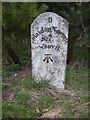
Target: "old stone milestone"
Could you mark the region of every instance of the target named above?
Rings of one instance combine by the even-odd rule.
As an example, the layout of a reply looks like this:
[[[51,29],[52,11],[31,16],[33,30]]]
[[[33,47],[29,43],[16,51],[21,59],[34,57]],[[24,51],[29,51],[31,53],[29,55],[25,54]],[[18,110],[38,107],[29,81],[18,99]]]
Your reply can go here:
[[[47,80],[49,81],[49,84],[53,85],[57,89],[64,89],[65,73],[66,65],[67,53],[68,35],[68,29],[69,25],[68,21],[63,18],[52,12],[45,12],[37,17],[34,21],[31,26],[31,43],[32,61],[32,76],[36,81]]]

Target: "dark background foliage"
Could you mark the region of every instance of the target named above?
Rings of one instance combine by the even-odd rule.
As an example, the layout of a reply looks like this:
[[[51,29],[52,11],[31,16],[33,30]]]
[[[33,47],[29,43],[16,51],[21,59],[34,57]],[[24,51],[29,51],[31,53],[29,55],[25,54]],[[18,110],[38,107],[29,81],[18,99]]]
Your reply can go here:
[[[11,69],[10,65],[11,66],[26,66],[31,65],[31,57],[30,38],[30,28],[31,24],[36,17],[40,14],[46,11],[49,11],[54,12],[68,20],[69,24],[69,34],[68,49],[67,64],[71,64],[74,60],[75,61],[79,60],[78,64],[83,61],[83,64],[87,64],[88,56],[88,50],[90,47],[88,40],[88,36],[90,35],[90,17],[89,19],[90,4],[88,3],[68,3],[70,2],[65,3],[61,2],[63,3],[51,2],[53,3],[47,2],[41,2],[43,3],[37,2],[39,3],[33,2],[35,3],[3,3],[2,6],[2,28],[3,32],[2,37],[3,41],[3,69],[5,66],[5,68],[9,67]]]

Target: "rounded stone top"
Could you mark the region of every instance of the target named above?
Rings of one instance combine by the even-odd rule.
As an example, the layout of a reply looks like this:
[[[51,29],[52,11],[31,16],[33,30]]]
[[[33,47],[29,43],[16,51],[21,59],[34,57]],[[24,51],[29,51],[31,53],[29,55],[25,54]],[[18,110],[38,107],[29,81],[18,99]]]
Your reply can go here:
[[[67,24],[67,26],[69,26],[69,22],[65,19],[64,18],[53,12],[45,12],[40,14],[39,16],[37,16],[37,18],[33,22],[31,26],[31,29],[34,26],[34,23],[35,25],[37,24],[40,23],[40,22],[43,23],[43,20],[45,22],[47,21],[47,18],[48,18],[48,21],[49,23],[52,22],[52,18],[54,19],[54,23],[57,20],[57,21],[60,21],[63,22]],[[55,19],[56,18],[56,20]],[[42,21],[42,22],[41,21]],[[36,24],[35,23],[36,23]]]

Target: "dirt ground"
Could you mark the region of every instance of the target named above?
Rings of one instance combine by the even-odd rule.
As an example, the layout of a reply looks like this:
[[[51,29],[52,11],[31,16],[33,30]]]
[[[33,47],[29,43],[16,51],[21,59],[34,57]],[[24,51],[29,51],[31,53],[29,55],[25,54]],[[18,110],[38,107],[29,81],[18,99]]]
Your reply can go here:
[[[82,115],[85,109],[85,114],[89,115],[88,114],[88,108],[89,102],[83,103],[81,103],[81,99],[77,92],[68,86],[66,87],[69,89],[59,91],[54,89],[55,88],[50,89],[52,88],[44,88],[46,89],[41,88],[40,90],[36,90],[30,91],[28,92],[31,92],[32,96],[32,103],[37,99],[38,101],[38,97],[42,96],[41,95],[46,93],[47,94],[54,97],[57,104],[57,105],[50,109],[43,109],[42,112],[41,116],[37,117],[38,118],[63,118],[64,113],[66,114],[65,112],[69,109],[67,108],[68,106],[71,107],[66,103],[67,101],[66,97],[67,98],[69,98],[68,101],[75,104],[74,107],[71,108],[71,111],[74,117],[77,118],[84,116]],[[12,88],[14,87],[11,81],[18,80],[16,79],[21,80],[18,82],[24,81],[28,75],[31,75],[31,71],[29,67],[24,68],[22,71],[17,72],[13,72],[11,76],[4,78],[3,79],[4,84],[5,86],[2,90],[2,94],[3,102],[13,102],[13,104],[16,100],[15,94],[12,92]],[[83,95],[80,96],[84,96],[85,93],[82,91],[78,93]],[[31,101],[28,101],[28,105],[31,104]],[[36,111],[39,112],[41,111],[37,108]],[[62,104],[62,106],[58,106],[61,104]],[[81,109],[84,109],[82,112]],[[88,94],[87,92],[87,94],[86,97]],[[67,106],[64,105],[66,104]],[[67,113],[68,115],[68,112]]]

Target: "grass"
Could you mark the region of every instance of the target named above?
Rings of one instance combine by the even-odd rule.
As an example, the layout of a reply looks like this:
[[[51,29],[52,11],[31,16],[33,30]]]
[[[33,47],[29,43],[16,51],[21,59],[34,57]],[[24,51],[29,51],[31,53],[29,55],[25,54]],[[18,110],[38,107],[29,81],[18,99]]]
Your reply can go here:
[[[70,86],[71,85],[71,87],[75,90],[76,89],[76,90],[80,90],[80,88],[84,90],[88,90],[88,68],[86,67],[77,68],[77,67],[74,68],[71,70],[71,67],[69,65],[66,72],[66,84]],[[75,84],[73,85],[73,84]],[[71,71],[70,70],[71,70]],[[74,88],[73,87],[74,87]]]
[[[53,105],[55,101],[54,100],[53,98],[47,95],[44,95],[39,98],[39,102],[35,104],[34,108],[33,105],[26,105],[29,103],[27,102],[33,99],[32,96],[31,91],[40,89],[40,87],[45,87],[49,84],[47,82],[43,81],[40,82],[40,84],[35,82],[34,80],[33,82],[30,76],[24,81],[15,80],[11,82],[14,86],[12,89],[12,93],[16,94],[15,95],[15,100],[14,102],[16,103],[11,102],[11,103],[9,102],[8,104],[7,102],[3,103],[3,117],[11,117],[15,118],[18,117],[18,116],[22,118],[27,117],[27,118],[32,117],[37,117],[43,112],[37,112],[37,108],[35,107],[38,107],[40,109],[45,109]],[[34,104],[33,102],[32,104]]]
[[[59,101],[58,106],[61,106],[62,110],[61,108],[60,117],[62,115],[61,119],[62,118],[88,118],[88,111],[89,113],[88,108],[88,104],[87,106],[88,100],[88,96],[84,96],[79,98],[80,97],[76,98],[77,97],[73,98],[73,99],[67,96],[63,98],[62,97],[61,95],[61,98],[60,97]],[[62,99],[62,103],[60,100],[61,99]]]
[[[16,96],[16,102],[19,104],[24,104],[25,105],[30,98],[31,96],[27,93],[25,93],[21,92],[23,93],[18,93]]]
[[[55,105],[55,98],[51,97],[53,96],[48,96],[46,93],[46,95],[42,95],[39,99],[39,103],[40,109],[43,109],[41,110],[46,109],[52,107]]]
[[[22,80],[17,80],[11,81],[12,84],[17,86],[21,86],[22,88],[31,89],[38,89],[42,88],[49,87],[49,82],[45,80],[43,80],[38,83],[37,82],[33,80],[31,76],[28,76],[25,80],[21,81]]]
[[[55,100],[51,97],[47,95],[39,96],[41,97],[36,100],[34,97],[34,101],[32,97],[32,92],[35,90],[40,90],[41,88],[45,89],[43,88],[49,87],[49,83],[46,81],[44,81],[44,80],[38,83],[32,80],[31,77],[32,76],[29,76],[25,79],[27,80],[12,80],[11,83],[13,86],[11,90],[12,94],[16,95],[15,96],[15,100],[13,104],[13,102],[9,103],[11,102],[7,103],[8,102],[3,103],[3,117],[10,117],[11,114],[11,117],[15,117],[20,116],[22,118],[26,117],[24,116],[26,113],[26,115],[27,118],[32,117],[37,117],[43,112],[37,112],[37,108],[40,109],[47,108],[53,105],[54,101]],[[7,85],[3,83],[3,90],[6,86]],[[32,101],[33,102],[29,104],[28,104],[28,101]],[[34,103],[35,101],[35,106],[32,105],[34,105],[33,101]],[[23,114],[24,111],[25,113],[25,114]],[[39,100],[38,102],[36,101]],[[18,109],[17,107],[18,105]],[[29,109],[30,107],[30,111]],[[8,104],[10,105],[7,105]],[[19,111],[21,112],[18,112]]]
[[[11,75],[11,71],[3,70],[2,71],[2,75],[3,77],[7,77]]]
[[[25,78],[26,79],[20,80],[18,79],[10,81],[13,87],[12,87],[10,92],[15,96],[14,100],[8,101],[9,97],[8,99],[3,101],[3,108],[2,110],[3,118],[9,118],[7,117],[14,118],[35,118],[40,116],[43,115],[45,109],[48,109],[48,111],[57,108],[61,108],[61,112],[60,110],[59,115],[60,116],[63,118],[87,118],[88,116],[88,101],[89,103],[88,96],[88,69],[85,67],[78,67],[80,68],[74,67],[71,71],[72,66],[67,66],[66,73],[66,79],[65,83],[66,85],[66,89],[69,90],[74,91],[75,95],[72,97],[66,95],[62,95],[58,94],[55,96],[53,96],[47,92],[47,88],[50,88],[48,81],[44,81],[43,79],[40,83],[37,83],[33,80],[32,79],[30,75]],[[6,89],[6,84],[3,83],[3,90]]]
[[[15,103],[9,104],[11,103],[5,103],[4,102],[3,107],[5,113],[3,113],[3,118],[29,118],[32,117],[30,118],[35,117],[39,116],[40,113],[38,113],[34,110],[32,108],[19,104]]]

